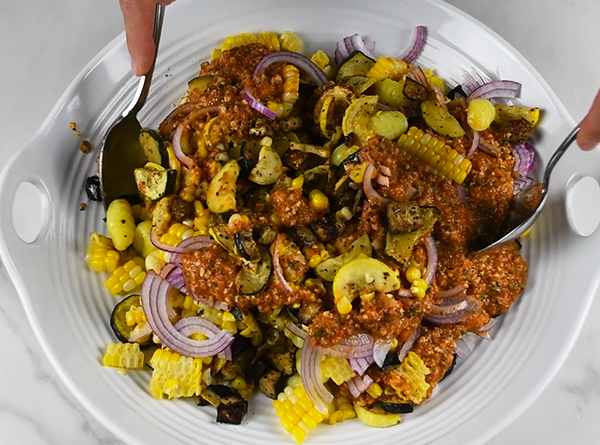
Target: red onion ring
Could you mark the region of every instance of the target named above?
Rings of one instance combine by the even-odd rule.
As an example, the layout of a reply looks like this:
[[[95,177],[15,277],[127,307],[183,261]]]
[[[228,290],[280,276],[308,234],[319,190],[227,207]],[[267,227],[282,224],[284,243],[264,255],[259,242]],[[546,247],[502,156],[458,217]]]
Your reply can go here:
[[[354,35],[345,37],[336,43],[336,48],[334,52],[334,62],[337,66],[352,53],[359,50],[361,52],[369,57],[373,58],[372,51],[374,51],[375,45],[374,41],[365,38],[355,33]]]
[[[471,158],[479,146],[480,142],[480,133],[477,131],[473,131],[472,145],[471,146],[467,154],[467,158]]]
[[[280,51],[271,53],[262,58],[255,69],[253,75],[256,76],[265,68],[273,63],[282,62],[286,62],[292,64],[306,72],[312,79],[317,86],[320,86],[329,80],[323,71],[313,62],[308,58],[300,53],[287,51]]]
[[[389,188],[389,177],[382,174],[380,174],[376,176],[375,181],[377,183],[381,186],[387,188]]]
[[[466,320],[467,317],[478,309],[478,303],[475,301],[469,301],[465,308],[457,310],[453,312],[437,313],[432,313],[426,314],[423,319],[439,326],[457,324],[461,323]]]
[[[464,283],[462,283],[450,289],[443,291],[441,291],[433,295],[432,298],[435,300],[440,299],[444,299],[456,296],[457,295],[466,290],[468,286]]]
[[[524,143],[526,144],[514,144],[512,147],[512,152],[516,160],[515,164],[514,169],[520,176],[526,176],[530,174],[535,168],[536,164],[536,157],[535,152],[533,148],[530,144]]]
[[[373,379],[369,375],[365,375],[362,377],[357,376],[353,378],[346,383],[349,390],[353,397],[357,398],[369,388],[373,383]]]
[[[190,317],[185,317],[177,321],[174,326],[181,334],[188,337],[196,333],[200,333],[210,338],[220,333],[221,329],[210,321],[199,316],[188,316]],[[226,360],[232,360],[232,353],[231,346],[229,346],[219,353],[219,358],[222,358]]]
[[[274,120],[276,117],[276,112],[272,110],[263,104],[257,99],[246,89],[243,91],[243,96],[249,105],[251,107],[265,116],[270,119]]]
[[[379,169],[382,175],[389,176],[393,175],[392,174],[392,172],[390,168],[388,167],[383,165],[379,165]]]
[[[362,376],[373,362],[373,356],[366,356],[368,357],[354,358],[348,358],[348,362],[355,375]]]
[[[279,283],[286,292],[291,293],[293,292],[293,290],[285,278],[281,266],[280,261],[279,254],[281,239],[281,234],[278,234],[275,239],[273,247],[272,259],[273,271],[274,274]]]
[[[391,338],[390,340],[377,339],[379,340],[375,340],[373,348],[373,361],[382,369],[387,355],[390,350],[390,347],[392,342]]]
[[[302,382],[307,394],[314,404],[316,409],[324,415],[328,414],[330,406],[334,397],[327,389],[323,383],[321,377],[321,364],[323,353],[320,348],[315,348],[309,338],[304,344],[301,350],[300,367],[300,371]]]
[[[140,329],[136,329],[132,330],[128,338],[129,343],[130,342],[135,342],[140,339],[149,335],[153,332],[147,321]]]
[[[421,54],[426,43],[428,31],[425,26],[417,26],[415,29],[414,36],[410,45],[403,55],[398,57],[408,63],[413,63],[419,56]]]
[[[156,336],[160,339],[163,344],[172,350],[186,356],[199,358],[215,356],[225,349],[233,342],[234,338],[228,331],[221,330],[215,335],[207,340],[201,341],[193,340],[180,333],[171,322],[168,313],[169,292],[171,288],[170,283],[152,271],[148,271],[142,287],[141,294],[142,306],[148,323]]]
[[[386,204],[389,200],[378,193],[374,188],[372,182],[372,175],[375,170],[375,166],[372,164],[370,162],[365,170],[362,183],[364,192],[368,199],[374,200],[383,204]]]
[[[287,329],[293,334],[303,339],[304,340],[306,340],[308,333],[303,330],[294,323],[291,321],[286,324]]]
[[[519,95],[521,84],[513,81],[499,80],[495,80],[486,83],[478,87],[468,95],[467,102],[476,98],[488,99],[500,97],[515,98]]]
[[[420,324],[404,343],[398,352],[398,359],[401,363],[408,354],[415,344],[418,339],[420,335],[421,329]]]
[[[186,155],[183,151],[181,145],[181,139],[183,132],[183,125],[178,125],[175,130],[172,139],[172,145],[175,156],[185,167],[189,169],[194,168],[195,164],[194,160]]]
[[[466,333],[466,334],[455,340],[455,349],[454,351],[458,359],[463,360],[467,358],[471,354],[474,349],[476,342],[477,336],[472,333]]]
[[[425,243],[428,256],[427,265],[427,270],[423,278],[427,283],[429,287],[434,279],[435,274],[437,270],[438,260],[437,243],[435,239],[431,235],[426,239]]]
[[[350,358],[355,358],[372,357],[374,342],[372,337],[367,334],[358,334],[347,339],[336,345],[329,348],[320,348],[324,354],[337,357]]]

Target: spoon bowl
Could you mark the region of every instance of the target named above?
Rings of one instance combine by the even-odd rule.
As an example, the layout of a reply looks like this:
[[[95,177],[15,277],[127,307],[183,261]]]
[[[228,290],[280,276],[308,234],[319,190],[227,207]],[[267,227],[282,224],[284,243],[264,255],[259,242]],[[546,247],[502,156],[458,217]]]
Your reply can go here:
[[[165,6],[157,3],[155,13],[153,39],[155,47],[154,59],[150,68],[146,74],[140,77],[139,83],[133,98],[127,109],[123,112],[122,117],[113,124],[105,136],[99,159],[99,173],[105,211],[113,200],[123,198],[136,201],[138,192],[133,173],[135,168],[143,167],[147,160],[139,141],[139,137],[142,127],[137,118],[137,114],[146,102],[151,82],[156,60],[164,16]]]
[[[496,240],[483,247],[478,249],[476,253],[481,253],[494,249],[517,239],[523,235],[533,224],[541,214],[546,202],[549,188],[550,175],[553,169],[566,150],[575,140],[580,128],[579,123],[565,138],[554,153],[549,161],[544,173],[543,182],[531,185],[514,195],[509,204],[509,209],[508,214],[500,230]]]

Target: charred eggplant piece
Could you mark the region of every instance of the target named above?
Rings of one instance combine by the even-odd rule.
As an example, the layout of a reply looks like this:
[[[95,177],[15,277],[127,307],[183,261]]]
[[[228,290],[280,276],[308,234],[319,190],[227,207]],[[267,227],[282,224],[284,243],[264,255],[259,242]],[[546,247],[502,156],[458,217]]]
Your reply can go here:
[[[103,199],[102,195],[102,191],[99,177],[96,175],[92,175],[94,176],[89,176],[86,180],[85,189],[87,196],[90,200],[99,202]]]
[[[414,406],[410,403],[396,403],[386,402],[380,401],[380,405],[382,409],[389,413],[398,414],[403,414],[412,413],[414,410]]]
[[[304,226],[294,226],[294,232],[295,238],[298,242],[301,247],[312,247],[318,243],[318,239],[310,229]]]
[[[141,306],[140,294],[134,294],[126,297],[115,306],[110,317],[110,326],[118,340],[124,343],[128,343],[130,334],[134,330],[135,326],[129,326],[126,322],[126,314],[132,306]],[[138,342],[141,344],[145,344],[150,342],[149,338],[144,342]]]
[[[286,348],[282,347],[276,347],[271,350],[266,354],[268,361],[272,364],[274,368],[288,376],[293,375],[295,368],[295,348],[290,347]]]
[[[410,232],[402,233],[394,233],[388,228],[385,245],[384,253],[389,257],[402,265],[406,263],[410,257],[413,251],[415,246],[421,238],[431,230],[438,218],[440,213],[438,209],[434,207],[419,207],[423,221],[423,225],[418,229]]]
[[[400,202],[393,202],[387,206],[386,212],[390,231],[394,234],[412,232],[421,228],[424,223],[423,216],[420,207],[413,203],[404,201]]]
[[[329,213],[315,222],[311,223],[310,227],[319,239],[323,242],[327,242],[339,236],[343,231],[345,227],[344,221],[334,213]]]
[[[271,399],[275,400],[278,394],[284,390],[286,385],[286,378],[282,372],[276,369],[269,369],[260,377],[259,382],[259,389],[263,394]]]
[[[242,398],[240,394],[233,388],[223,385],[211,385],[206,389],[218,401],[217,408],[217,416],[216,421],[219,423],[240,424],[247,413],[248,407],[248,402]]]
[[[234,244],[236,251],[240,256],[249,261],[254,262],[258,262],[261,258],[261,254],[255,241],[253,237],[252,229],[248,227],[241,231],[234,234]]]
[[[244,266],[238,274],[236,278],[236,285],[239,292],[245,295],[254,295],[261,291],[267,283],[271,275],[272,265],[271,255],[267,249],[261,245],[258,249],[260,255],[260,259],[256,266],[256,270],[254,271],[250,268]]]

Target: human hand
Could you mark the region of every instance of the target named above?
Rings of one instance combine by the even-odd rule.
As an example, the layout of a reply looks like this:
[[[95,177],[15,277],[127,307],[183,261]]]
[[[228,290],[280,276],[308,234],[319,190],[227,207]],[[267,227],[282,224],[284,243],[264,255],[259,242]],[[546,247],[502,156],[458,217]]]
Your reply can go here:
[[[577,142],[581,149],[586,150],[591,150],[600,143],[600,90],[596,96],[589,111],[581,123],[581,126],[577,138]]]
[[[152,64],[155,49],[153,39],[153,31],[155,8],[158,3],[166,5],[171,3],[176,0],[119,0],[120,6],[123,16],[128,48],[132,61],[132,70],[135,75],[140,76],[146,74]]]

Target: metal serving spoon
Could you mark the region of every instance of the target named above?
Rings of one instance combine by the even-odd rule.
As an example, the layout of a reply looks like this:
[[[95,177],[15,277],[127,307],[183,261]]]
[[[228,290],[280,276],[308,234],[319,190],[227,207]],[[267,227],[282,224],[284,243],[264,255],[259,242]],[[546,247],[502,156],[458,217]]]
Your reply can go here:
[[[553,169],[566,150],[575,140],[580,128],[579,123],[566,137],[555,152],[549,161],[544,173],[543,182],[529,186],[518,193],[511,199],[508,215],[499,233],[499,238],[477,251],[478,253],[488,251],[495,248],[517,239],[525,233],[530,228],[540,215],[546,202],[548,193],[550,176]]]
[[[111,201],[122,197],[139,196],[133,173],[134,169],[142,166],[147,162],[139,141],[140,132],[142,128],[136,116],[145,103],[147,98],[154,70],[164,17],[165,5],[157,4],[155,12],[153,39],[155,46],[154,58],[151,66],[147,73],[141,77],[132,102],[117,121],[113,124],[105,136],[99,159],[99,166],[100,180],[103,196],[104,207],[106,210]]]

